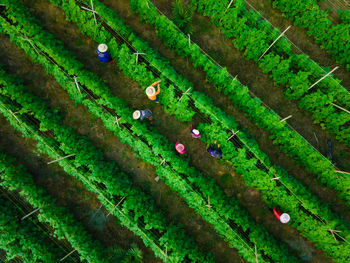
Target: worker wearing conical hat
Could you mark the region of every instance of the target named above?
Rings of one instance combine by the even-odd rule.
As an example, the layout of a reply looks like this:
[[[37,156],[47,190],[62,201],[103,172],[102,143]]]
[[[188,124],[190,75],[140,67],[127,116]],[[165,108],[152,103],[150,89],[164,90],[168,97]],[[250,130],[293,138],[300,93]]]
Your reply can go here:
[[[146,95],[147,95],[149,99],[157,103],[158,103],[158,98],[157,96],[160,92],[160,87],[159,83],[162,81],[160,80],[158,81],[157,81],[152,84],[148,87],[147,87],[146,91]],[[157,92],[155,89],[155,85],[157,85]]]
[[[108,46],[107,45],[102,43],[103,44],[99,44],[97,49],[96,51],[98,55],[100,61],[103,62],[108,62],[112,60],[111,57],[107,51],[108,50]]]
[[[143,110],[137,110],[133,112],[133,119],[142,121],[143,120],[146,118],[149,120],[150,124],[152,124],[152,114],[151,110],[147,109]]]

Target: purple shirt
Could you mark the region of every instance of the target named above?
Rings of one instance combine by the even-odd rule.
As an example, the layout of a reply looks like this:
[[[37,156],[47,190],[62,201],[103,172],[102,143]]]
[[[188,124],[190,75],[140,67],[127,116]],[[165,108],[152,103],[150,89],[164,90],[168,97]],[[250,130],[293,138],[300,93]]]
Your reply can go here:
[[[215,158],[219,158],[222,157],[222,153],[220,149],[219,149],[214,148],[214,146],[210,146],[207,150],[211,156]]]

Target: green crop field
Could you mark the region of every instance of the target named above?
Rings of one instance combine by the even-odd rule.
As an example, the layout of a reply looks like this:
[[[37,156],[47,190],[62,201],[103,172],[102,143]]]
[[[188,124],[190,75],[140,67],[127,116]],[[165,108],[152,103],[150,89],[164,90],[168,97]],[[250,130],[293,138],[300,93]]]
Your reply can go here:
[[[61,262],[105,263],[212,262],[291,263],[308,262],[317,263],[350,263],[350,2],[343,0],[22,0],[1,0],[0,8],[0,262],[56,263]]]

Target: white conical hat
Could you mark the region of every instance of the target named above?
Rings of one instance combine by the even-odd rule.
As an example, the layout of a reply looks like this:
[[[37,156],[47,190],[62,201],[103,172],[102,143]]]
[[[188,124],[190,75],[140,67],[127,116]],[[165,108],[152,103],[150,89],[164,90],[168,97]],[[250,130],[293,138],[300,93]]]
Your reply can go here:
[[[283,213],[280,217],[280,222],[283,223],[288,223],[290,221],[290,217],[287,213]]]
[[[153,96],[155,93],[156,92],[154,87],[151,86],[147,88],[146,91],[147,96]]]
[[[195,135],[199,135],[200,134],[199,130],[195,129],[192,129],[192,131]]]
[[[107,45],[102,43],[103,44],[99,44],[98,46],[98,50],[103,53],[107,51],[108,50],[108,46]]]
[[[137,110],[133,112],[133,118],[135,119],[139,119],[141,115],[141,112],[138,110]]]

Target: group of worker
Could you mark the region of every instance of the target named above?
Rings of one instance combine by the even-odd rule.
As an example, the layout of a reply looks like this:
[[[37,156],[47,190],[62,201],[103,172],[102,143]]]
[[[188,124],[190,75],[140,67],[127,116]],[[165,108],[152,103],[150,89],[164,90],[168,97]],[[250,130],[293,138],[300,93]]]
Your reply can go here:
[[[160,92],[160,80],[153,83],[148,87],[146,89],[146,94],[151,101],[158,103],[158,96],[157,96]],[[133,112],[133,119],[142,121],[147,118],[152,126],[152,112],[148,108],[143,110],[137,110]],[[107,53],[108,48],[106,44],[99,44],[96,52],[97,52],[100,62],[108,62],[112,61],[112,59],[108,52]],[[222,158],[222,152],[220,148],[220,144],[217,144],[216,139],[215,142],[208,147],[207,150],[210,155],[215,158]],[[273,212],[277,219],[282,223],[288,223],[291,217],[286,213],[282,213],[274,208],[273,207]],[[186,149],[184,145],[180,142],[175,142],[175,150],[181,155],[186,153]],[[193,138],[201,138],[200,130],[191,127],[191,131],[190,133]],[[156,91],[155,86],[158,86]]]

